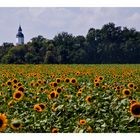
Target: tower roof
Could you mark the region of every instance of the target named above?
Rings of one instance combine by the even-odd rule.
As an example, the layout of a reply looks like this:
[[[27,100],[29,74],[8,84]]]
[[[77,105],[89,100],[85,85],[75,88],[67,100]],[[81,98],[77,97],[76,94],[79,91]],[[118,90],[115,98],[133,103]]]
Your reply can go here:
[[[18,32],[16,35],[16,37],[24,38],[22,37],[24,37],[24,33],[23,35],[21,25],[19,25]]]
[[[19,27],[18,31],[22,31],[21,25],[19,25]]]

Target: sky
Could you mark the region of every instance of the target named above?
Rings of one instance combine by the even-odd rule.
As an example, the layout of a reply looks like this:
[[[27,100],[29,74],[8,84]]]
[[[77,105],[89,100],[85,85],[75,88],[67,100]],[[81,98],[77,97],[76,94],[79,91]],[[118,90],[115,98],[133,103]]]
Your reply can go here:
[[[115,23],[116,26],[128,27],[129,28],[134,28],[139,31],[140,31],[140,8],[132,7],[127,7],[123,8],[119,7],[118,8],[112,7],[90,7],[92,8],[87,7],[83,8],[77,7],[56,7],[58,8],[52,7],[43,7],[39,8],[27,7],[19,8],[21,7],[0,7],[0,45],[4,42],[10,42],[15,44],[16,42],[16,36],[18,29],[20,23],[25,37],[25,43],[30,41],[33,37],[40,35],[48,39],[53,39],[54,36],[64,31],[72,34],[76,36],[77,35],[82,35],[86,36],[87,33],[90,28],[94,28],[98,29],[102,28],[103,25],[108,23],[111,22]]]

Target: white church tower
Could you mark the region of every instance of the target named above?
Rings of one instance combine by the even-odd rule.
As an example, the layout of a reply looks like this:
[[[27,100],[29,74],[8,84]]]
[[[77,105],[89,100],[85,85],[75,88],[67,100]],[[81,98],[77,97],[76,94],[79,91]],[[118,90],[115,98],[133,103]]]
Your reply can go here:
[[[16,39],[16,45],[23,45],[24,43],[24,34],[22,33],[22,29],[20,25],[19,24],[18,34],[17,32]]]

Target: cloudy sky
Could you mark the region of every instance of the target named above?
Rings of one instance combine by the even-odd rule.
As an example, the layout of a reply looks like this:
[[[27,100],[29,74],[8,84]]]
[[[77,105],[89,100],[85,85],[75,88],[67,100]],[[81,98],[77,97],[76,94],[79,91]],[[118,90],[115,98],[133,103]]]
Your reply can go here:
[[[63,31],[70,33],[74,35],[86,35],[89,29],[89,28],[93,27],[96,28],[100,28],[105,24],[110,22],[114,22],[117,26],[126,26],[129,28],[135,28],[136,30],[140,30],[140,8],[134,8],[136,7],[128,8],[129,7],[123,8],[113,8],[115,7],[109,8],[102,8],[98,7],[94,8],[44,8],[30,8],[32,7],[24,8],[7,8],[1,7],[0,10],[0,45],[4,42],[13,42],[15,45],[16,35],[19,24],[21,24],[25,38],[25,42],[29,42],[31,38],[36,36],[41,35],[46,38],[50,39],[52,38],[57,34]]]

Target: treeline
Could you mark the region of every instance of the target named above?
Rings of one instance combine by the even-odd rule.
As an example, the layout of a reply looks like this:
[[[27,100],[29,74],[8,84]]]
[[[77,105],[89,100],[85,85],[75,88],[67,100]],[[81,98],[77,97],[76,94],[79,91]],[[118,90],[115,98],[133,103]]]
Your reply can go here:
[[[35,37],[31,39],[31,41],[24,45],[16,46],[10,43],[4,43],[0,48],[0,63],[4,63],[9,64],[13,63],[18,64],[28,64],[26,63],[33,64],[104,64],[109,63],[107,64],[114,63],[140,63],[140,32],[135,30],[134,28],[129,29],[126,27],[122,27],[118,26],[116,27],[114,23],[105,24],[101,29],[90,28],[86,36],[78,35],[79,36],[74,36],[65,32],[60,33],[51,40],[47,39],[42,36]]]

